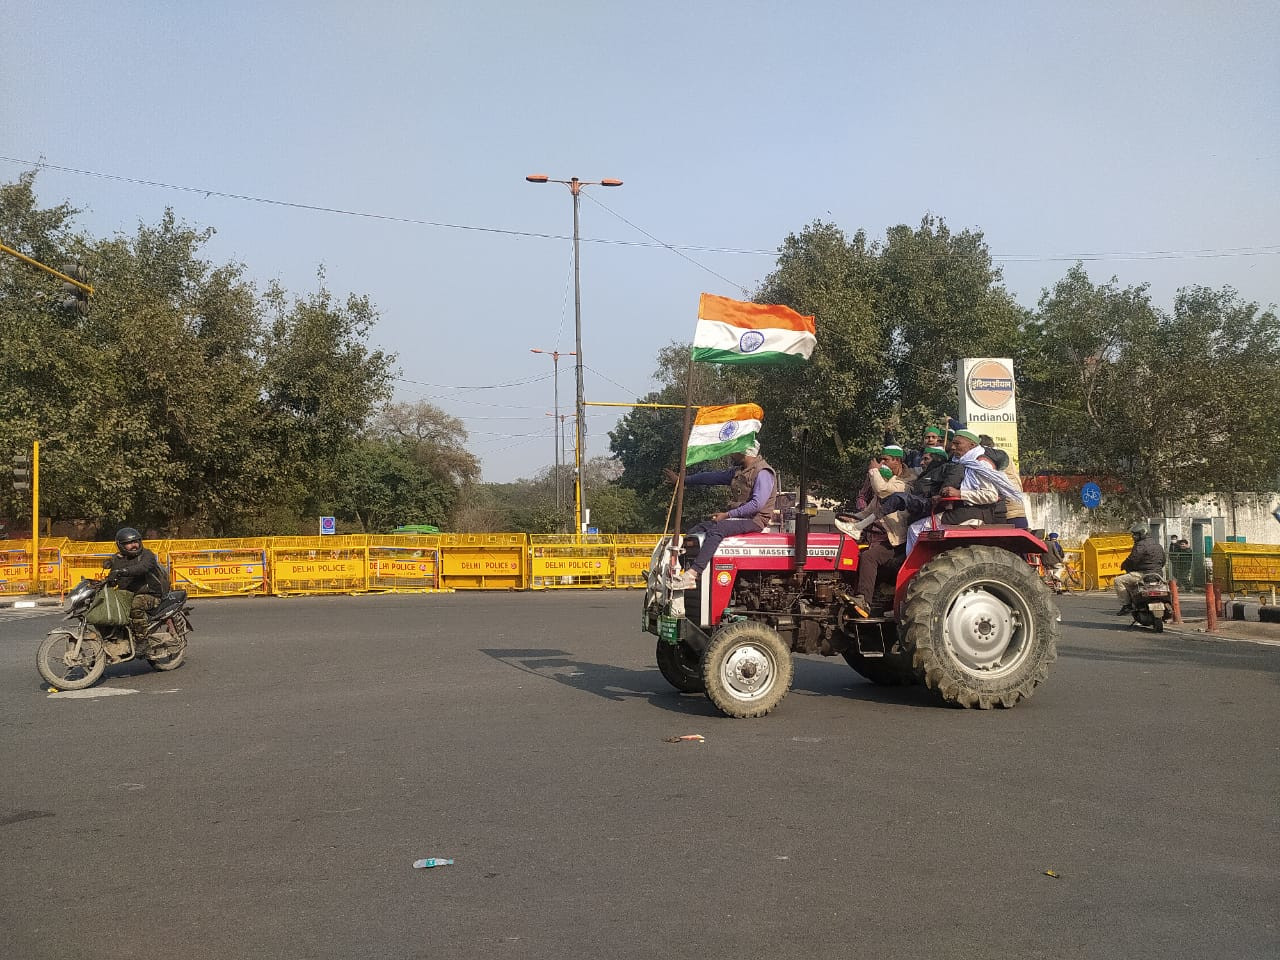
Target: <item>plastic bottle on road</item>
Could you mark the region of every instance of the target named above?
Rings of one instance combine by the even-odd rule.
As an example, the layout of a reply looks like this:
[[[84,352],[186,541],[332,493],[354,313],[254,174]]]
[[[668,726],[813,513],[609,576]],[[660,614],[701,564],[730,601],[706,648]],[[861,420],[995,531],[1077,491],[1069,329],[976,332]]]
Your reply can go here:
[[[454,859],[436,858],[426,858],[414,862],[413,867],[416,869],[430,868],[454,864]]]

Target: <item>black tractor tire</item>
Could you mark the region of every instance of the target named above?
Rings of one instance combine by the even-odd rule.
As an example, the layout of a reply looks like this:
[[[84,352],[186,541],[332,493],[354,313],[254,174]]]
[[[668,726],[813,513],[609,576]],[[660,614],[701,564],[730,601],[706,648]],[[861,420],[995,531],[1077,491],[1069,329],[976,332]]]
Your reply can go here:
[[[868,657],[854,650],[848,650],[842,653],[845,659],[853,670],[869,681],[877,685],[894,687],[911,686],[922,682],[919,674],[914,667],[912,655],[908,653],[888,654],[883,657]]]
[[[713,634],[702,660],[702,675],[707,697],[726,716],[737,718],[763,717],[776,708],[789,691],[794,675],[794,665],[790,649],[775,630],[762,623],[745,620],[726,625]]]
[[[925,564],[909,584],[903,606],[903,636],[927,687],[948,703],[968,708],[1011,707],[1028,697],[1047,676],[1050,664],[1057,658],[1058,613],[1055,601],[1032,567],[1019,555],[995,546],[984,545],[947,549]]]
[[[705,693],[700,656],[684,641],[674,644],[660,638],[657,642],[656,657],[657,665],[663,677],[675,688],[683,693]]]

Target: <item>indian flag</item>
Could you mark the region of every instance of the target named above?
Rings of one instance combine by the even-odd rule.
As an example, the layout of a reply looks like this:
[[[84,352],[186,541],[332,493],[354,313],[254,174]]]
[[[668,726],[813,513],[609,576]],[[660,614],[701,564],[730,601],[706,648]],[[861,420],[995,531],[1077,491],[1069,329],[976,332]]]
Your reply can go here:
[[[687,465],[745,451],[755,442],[762,423],[763,411],[757,404],[732,404],[700,407],[690,434],[686,461]]]
[[[719,296],[703,293],[700,298],[698,320],[693,343],[693,361],[732,364],[767,364],[800,363],[808,360],[816,343],[814,316],[804,316],[785,306],[742,302]]]

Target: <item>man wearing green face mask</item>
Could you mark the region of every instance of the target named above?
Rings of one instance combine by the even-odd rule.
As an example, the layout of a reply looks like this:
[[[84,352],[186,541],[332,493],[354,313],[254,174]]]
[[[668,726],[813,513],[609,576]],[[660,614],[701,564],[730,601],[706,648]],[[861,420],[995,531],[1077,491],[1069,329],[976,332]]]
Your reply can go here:
[[[883,514],[881,502],[891,494],[911,492],[913,475],[903,464],[903,449],[890,443],[868,464],[867,482],[875,497],[866,510],[855,516],[857,524],[838,519],[836,526],[846,534],[863,539],[867,545],[859,552],[857,593],[854,599],[855,608],[864,617],[870,615],[870,601],[874,599],[875,590],[882,573],[886,574],[902,562],[901,546],[905,539],[908,518],[904,510]]]

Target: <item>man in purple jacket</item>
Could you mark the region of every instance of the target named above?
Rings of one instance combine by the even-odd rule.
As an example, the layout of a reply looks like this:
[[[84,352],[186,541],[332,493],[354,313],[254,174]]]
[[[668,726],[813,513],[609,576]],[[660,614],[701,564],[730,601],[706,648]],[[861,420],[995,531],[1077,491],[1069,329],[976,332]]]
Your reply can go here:
[[[729,455],[734,468],[717,471],[706,471],[684,477],[686,485],[728,485],[730,489],[730,505],[726,511],[714,513],[711,519],[695,525],[688,533],[704,535],[702,546],[692,563],[672,587],[684,590],[697,588],[700,576],[725,536],[762,531],[768,523],[773,511],[776,497],[776,472],[759,453],[759,445],[757,441],[744,452]],[[673,470],[666,469],[666,476],[673,482],[679,479]]]

